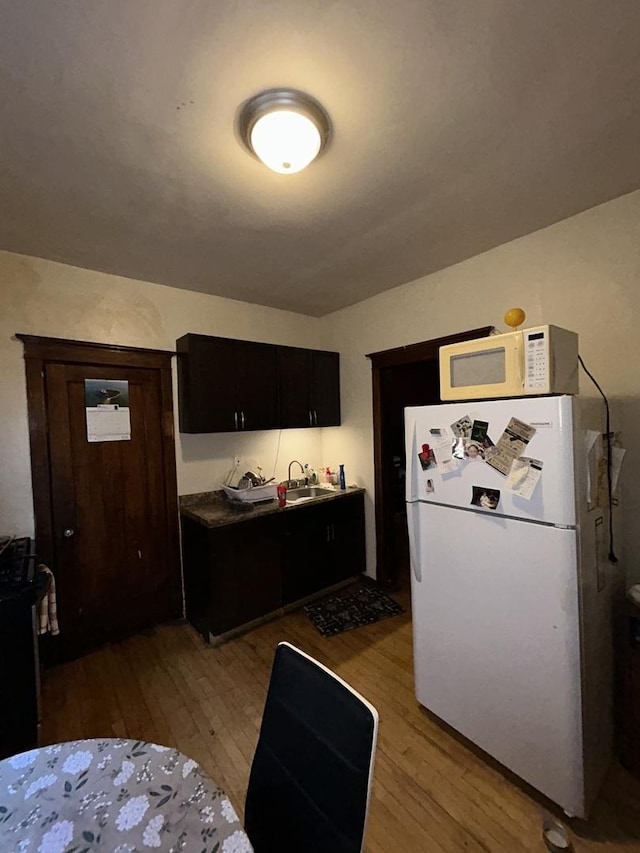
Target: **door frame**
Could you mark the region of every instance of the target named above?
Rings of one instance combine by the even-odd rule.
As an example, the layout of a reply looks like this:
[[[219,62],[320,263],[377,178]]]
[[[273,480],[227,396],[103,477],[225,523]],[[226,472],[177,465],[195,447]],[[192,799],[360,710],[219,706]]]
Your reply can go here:
[[[372,361],[373,421],[374,455],[374,492],[376,551],[376,582],[385,588],[393,588],[396,583],[396,576],[392,568],[393,554],[393,504],[385,484],[385,474],[384,461],[389,455],[384,443],[382,426],[385,414],[385,402],[382,387],[382,373],[384,369],[417,363],[437,359],[441,346],[488,336],[494,330],[494,326],[486,326],[452,335],[365,355]]]
[[[162,423],[162,460],[165,488],[166,527],[170,560],[174,560],[179,574],[180,564],[177,485],[171,360],[176,352],[46,337],[18,333],[14,336],[23,342],[25,363],[36,544],[39,559],[54,568],[54,536],[52,512],[53,494],[49,457],[45,367],[49,363],[84,364],[95,366],[150,369],[158,371],[160,378],[160,399]]]

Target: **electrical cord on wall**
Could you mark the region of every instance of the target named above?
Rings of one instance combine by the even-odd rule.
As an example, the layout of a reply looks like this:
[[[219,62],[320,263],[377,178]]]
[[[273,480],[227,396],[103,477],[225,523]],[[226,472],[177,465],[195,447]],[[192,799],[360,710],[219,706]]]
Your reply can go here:
[[[274,463],[273,467],[271,480],[275,480],[275,474],[278,462],[280,449],[281,440],[282,432],[281,428],[278,433],[278,437],[276,450]]]
[[[608,400],[598,382],[587,368],[581,356],[578,354],[578,359],[581,366],[584,371],[591,380],[605,401],[606,417],[607,467],[608,502],[609,512],[609,553],[608,558],[611,563],[617,563],[618,559],[614,551],[613,517],[612,476],[612,437],[610,427],[610,413]]]

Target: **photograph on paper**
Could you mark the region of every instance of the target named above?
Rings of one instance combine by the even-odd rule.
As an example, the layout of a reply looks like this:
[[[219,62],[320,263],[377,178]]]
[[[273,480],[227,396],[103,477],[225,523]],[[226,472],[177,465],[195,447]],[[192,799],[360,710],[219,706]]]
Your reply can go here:
[[[488,427],[488,422],[474,420],[472,425],[470,438],[479,444],[483,443],[487,435]]]
[[[425,443],[426,444],[422,444],[422,450],[417,454],[423,471],[425,471],[436,467],[436,461],[434,452],[430,445]]]
[[[129,402],[129,382],[125,380],[97,379],[84,379],[84,386],[87,438],[89,443],[116,441],[126,441],[131,439],[131,428]]]
[[[456,438],[452,440],[451,449],[451,454],[454,459],[473,461],[483,461],[491,457],[495,450],[493,443],[487,435],[483,441],[478,441],[468,438]]]
[[[477,486],[473,486],[471,504],[477,506],[488,509],[495,510],[497,509],[500,499],[500,490]]]
[[[464,416],[450,426],[455,437],[460,438],[471,438],[471,434],[473,425],[473,420],[468,416]]]
[[[463,439],[465,454],[465,458],[474,461],[484,461],[484,451],[481,445],[477,442],[470,439]]]
[[[465,439],[463,438],[454,438],[452,441],[452,456],[456,459],[463,460],[466,458]]]
[[[129,382],[125,380],[93,379],[85,379],[85,407],[91,408],[105,406],[110,406],[121,408],[129,406]]]

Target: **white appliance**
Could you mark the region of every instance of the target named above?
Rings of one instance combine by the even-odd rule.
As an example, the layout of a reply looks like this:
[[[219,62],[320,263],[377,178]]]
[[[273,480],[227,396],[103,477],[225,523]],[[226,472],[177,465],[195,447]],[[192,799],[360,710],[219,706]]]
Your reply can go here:
[[[556,394],[578,394],[578,337],[576,333],[551,325],[543,325],[518,331],[442,346],[439,351],[441,399],[446,400],[463,400]]]
[[[407,468],[407,511],[410,548],[416,697],[425,707],[565,810],[569,816],[585,817],[612,756],[611,619],[612,599],[619,582],[614,567],[607,559],[608,544],[604,510],[587,507],[587,462],[583,400],[570,396],[545,397],[447,404],[405,409]],[[506,477],[481,458],[456,460],[448,474],[431,458],[425,471],[419,457],[448,435],[452,425],[465,417],[488,424],[487,434],[496,444],[513,416],[536,430],[522,454],[543,462],[541,476],[529,499],[506,490]],[[470,503],[481,489],[499,490],[499,501],[495,510]],[[597,416],[593,429],[603,432],[596,400]]]

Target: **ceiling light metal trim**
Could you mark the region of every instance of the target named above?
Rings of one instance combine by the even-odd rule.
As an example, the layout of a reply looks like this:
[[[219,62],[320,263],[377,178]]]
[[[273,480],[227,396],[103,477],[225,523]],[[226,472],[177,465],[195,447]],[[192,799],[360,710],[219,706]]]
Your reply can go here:
[[[259,119],[271,113],[281,110],[286,110],[298,113],[307,117],[316,127],[320,136],[320,147],[315,159],[319,157],[327,147],[332,134],[332,127],[330,117],[322,105],[313,97],[299,90],[284,88],[273,88],[259,93],[247,100],[240,108],[237,120],[237,128],[240,139],[251,155],[262,162],[254,150],[251,140],[252,131]]]

